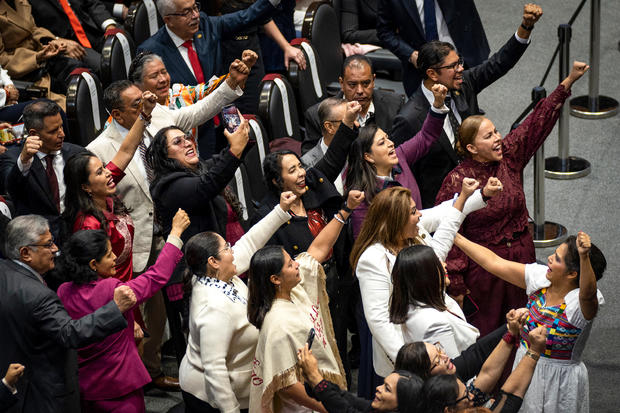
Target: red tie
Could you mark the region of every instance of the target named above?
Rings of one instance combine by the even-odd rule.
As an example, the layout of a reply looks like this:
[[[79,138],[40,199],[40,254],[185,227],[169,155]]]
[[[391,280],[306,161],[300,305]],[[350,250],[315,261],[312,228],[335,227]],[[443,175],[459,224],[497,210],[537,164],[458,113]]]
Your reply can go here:
[[[46,164],[46,173],[52,195],[57,209],[60,213],[60,206],[59,187],[57,177],[53,167],[53,160],[56,154],[49,154],[45,156]]]
[[[89,41],[79,20],[71,8],[67,0],[58,0],[69,20],[72,28],[80,44],[84,47],[88,48],[92,48],[92,47]]]
[[[188,51],[188,56],[195,76],[198,83],[204,83],[204,77],[200,63],[197,54],[192,45],[192,41],[188,40],[183,43],[182,46],[186,47]]]

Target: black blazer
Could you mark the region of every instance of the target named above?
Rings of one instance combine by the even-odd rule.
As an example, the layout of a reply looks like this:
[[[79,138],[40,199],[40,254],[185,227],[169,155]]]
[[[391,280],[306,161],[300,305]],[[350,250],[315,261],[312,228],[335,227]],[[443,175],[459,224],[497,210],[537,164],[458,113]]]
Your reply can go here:
[[[339,0],[334,2],[334,8],[338,3],[337,11],[340,15],[340,21],[341,41],[344,43],[355,43],[381,45],[376,31],[377,15],[377,6],[378,0]]]
[[[426,41],[422,23],[414,0],[379,0],[377,26],[377,34],[383,46],[393,52],[401,61],[403,68],[403,82],[407,96],[411,96],[415,90],[419,87],[421,80],[420,74],[408,60],[413,51],[418,50]],[[481,21],[473,0],[437,0],[442,12],[450,34],[459,52],[463,57],[467,68],[481,64],[488,57],[490,50]]]
[[[453,99],[462,120],[472,115],[481,114],[477,98],[478,93],[508,72],[519,60],[527,48],[528,44],[523,44],[516,40],[513,34],[500,50],[483,63],[463,72],[463,82],[460,91],[452,91]],[[413,171],[419,186],[424,208],[429,208],[435,205],[435,198],[445,177],[460,161],[460,160],[443,129],[440,138],[433,143],[428,153],[415,163]],[[430,105],[421,88],[419,88],[394,119],[394,124],[391,135],[392,140],[398,145],[411,138],[421,129],[429,109]]]
[[[0,412],[4,412],[10,407],[18,402],[17,396],[12,394],[12,393],[4,384],[0,384]]]
[[[54,412],[63,413],[71,410],[67,405],[67,400],[73,398],[72,390],[77,391],[66,386],[65,382],[76,382],[74,378],[66,377],[67,350],[84,347],[126,327],[127,321],[114,302],[110,302],[93,313],[74,321],[67,313],[57,295],[45,285],[29,270],[11,260],[0,260],[0,321],[0,330],[4,333],[0,339],[0,371],[6,372],[10,363],[20,363],[26,366],[24,375],[17,384],[18,411],[29,412]]]
[[[53,236],[58,239],[62,227],[60,214],[55,205],[49,186],[43,162],[35,155],[29,172],[25,177],[17,166],[17,160],[24,144],[10,148],[0,159],[0,175],[5,181],[5,186],[15,207],[15,216],[30,214],[35,214],[43,216],[48,219]],[[85,151],[83,147],[66,142],[64,142],[61,151],[65,164],[72,155]]]
[[[375,109],[374,120],[377,125],[383,130],[389,134],[392,128],[393,120],[405,103],[405,96],[390,91],[379,89],[374,89],[373,94],[373,101]],[[319,141],[322,136],[321,126],[318,114],[318,109],[320,102],[306,109],[305,118],[306,135],[302,144],[302,154],[304,154],[315,146]],[[337,97],[343,98],[343,93],[340,91]]]
[[[100,51],[103,45],[104,39],[104,31],[101,26],[105,20],[113,18],[111,14],[105,6],[103,2],[99,0],[70,0],[71,7],[81,24],[89,41],[94,49]],[[77,39],[68,18],[58,0],[30,0],[34,19],[37,26],[46,28],[56,35],[60,37],[71,39],[77,41]]]

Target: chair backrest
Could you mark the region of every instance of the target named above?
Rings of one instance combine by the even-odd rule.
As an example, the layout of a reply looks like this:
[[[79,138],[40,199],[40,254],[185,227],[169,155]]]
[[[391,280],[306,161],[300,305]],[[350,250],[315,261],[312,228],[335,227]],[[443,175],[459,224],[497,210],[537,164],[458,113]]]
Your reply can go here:
[[[238,218],[242,223],[247,222],[254,213],[256,208],[252,195],[247,171],[245,167],[242,163],[237,169],[233,178],[229,184],[230,187],[236,195],[243,207],[243,216]]]
[[[81,146],[86,146],[93,140],[102,129],[107,118],[102,100],[103,93],[101,84],[96,75],[92,73],[87,69],[76,69],[70,75],[66,98],[66,112],[70,130],[71,142]]]
[[[339,28],[339,21],[335,10],[329,2],[320,1],[311,3],[306,12],[302,28],[302,37],[308,39],[316,51],[320,62],[320,70],[321,80],[325,83],[337,82],[340,75],[342,65],[344,58],[341,43]]]
[[[104,88],[111,83],[118,80],[127,80],[130,63],[135,55],[135,44],[128,34],[119,29],[115,29],[106,31],[104,45],[101,54],[101,80]]]
[[[124,25],[126,29],[135,41],[136,45],[139,45],[156,33],[158,29],[164,25],[163,21],[157,10],[154,0],[140,0],[133,3],[130,7]]]
[[[269,145],[266,132],[259,118],[253,115],[244,115],[245,118],[249,120],[250,132],[249,136],[250,142],[253,146],[248,150],[244,157],[244,163],[246,170],[253,200],[257,202],[261,201],[267,191],[263,178],[263,172],[262,165],[265,157],[269,152]]]
[[[292,39],[291,44],[303,51],[307,65],[306,70],[300,70],[298,65],[293,61],[289,62],[288,78],[294,90],[296,96],[298,113],[304,114],[307,109],[325,98],[326,94],[325,87],[320,75],[320,64],[318,60],[316,51],[307,39],[302,38]],[[303,123],[304,117],[300,116],[300,122]]]
[[[293,90],[289,82],[279,74],[268,74],[263,79],[259,87],[260,91],[259,101],[258,114],[263,121],[269,137],[269,141],[280,138],[289,137],[301,142],[301,136],[299,125],[298,114]]]

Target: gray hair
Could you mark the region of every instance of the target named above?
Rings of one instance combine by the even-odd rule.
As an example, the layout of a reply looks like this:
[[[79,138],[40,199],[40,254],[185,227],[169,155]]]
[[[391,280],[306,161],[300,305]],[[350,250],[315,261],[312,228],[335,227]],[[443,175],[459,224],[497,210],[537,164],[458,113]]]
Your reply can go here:
[[[45,234],[49,229],[49,225],[47,219],[39,215],[22,215],[11,220],[6,227],[6,236],[4,250],[5,255],[10,259],[20,260],[20,248],[29,245],[36,244],[41,236]]]
[[[176,11],[176,7],[175,2],[174,0],[156,0],[156,6],[159,13],[162,17],[162,18],[167,15]]]
[[[159,61],[163,63],[163,59],[158,55],[149,51],[145,51],[137,55],[133,60],[130,66],[128,74],[128,79],[132,82],[139,85],[143,85],[144,68],[146,65],[154,61]]]
[[[339,105],[346,103],[346,99],[335,97],[329,97],[320,102],[318,109],[318,114],[320,122],[322,132],[325,132],[324,121],[331,120],[333,109]]]

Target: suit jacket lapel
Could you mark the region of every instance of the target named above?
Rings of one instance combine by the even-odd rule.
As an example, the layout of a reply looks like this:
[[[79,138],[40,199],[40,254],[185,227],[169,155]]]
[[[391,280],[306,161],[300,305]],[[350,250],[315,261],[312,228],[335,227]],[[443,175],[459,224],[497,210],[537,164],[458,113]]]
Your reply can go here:
[[[33,175],[34,179],[39,185],[45,199],[49,200],[48,204],[52,209],[57,210],[56,205],[51,193],[45,167],[42,160],[35,154],[33,161],[30,172]]]
[[[135,161],[132,159],[127,166],[126,171],[137,184],[150,200],[151,197],[148,184]],[[115,152],[119,151],[123,139],[114,125],[110,125],[109,128],[113,128],[110,131],[111,144]],[[124,178],[124,179],[128,179],[128,176]]]
[[[421,34],[422,38],[425,38],[425,33],[417,8],[416,4],[414,0],[404,0],[402,3],[414,22],[418,30]]]
[[[32,272],[20,265],[9,259],[6,260],[7,266],[11,267],[13,271],[17,272],[24,276],[34,280],[40,283],[42,282],[32,273]]]
[[[183,79],[194,79],[190,84],[197,84],[197,81],[191,70],[188,67],[180,53],[180,52],[173,42],[164,26],[161,28],[162,32],[162,37],[161,39],[166,46],[164,49],[166,53],[170,54],[167,60],[164,55],[163,57],[169,73],[179,73]],[[176,82],[179,83],[186,83],[184,82]]]

